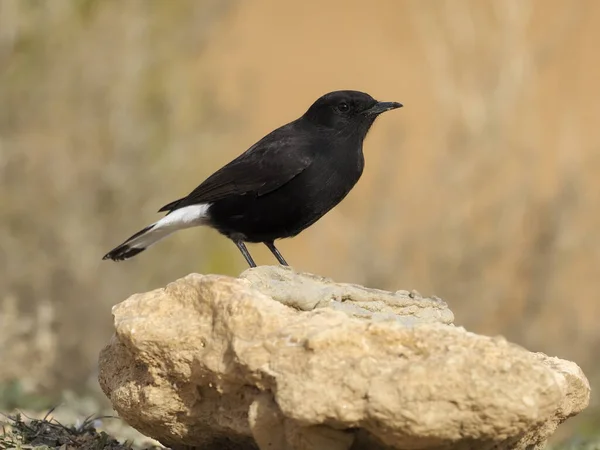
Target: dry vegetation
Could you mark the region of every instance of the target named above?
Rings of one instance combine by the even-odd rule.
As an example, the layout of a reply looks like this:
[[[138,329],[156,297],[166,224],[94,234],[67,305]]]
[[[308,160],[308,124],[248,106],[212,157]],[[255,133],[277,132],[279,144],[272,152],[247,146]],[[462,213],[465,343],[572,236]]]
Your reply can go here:
[[[3,226],[0,235],[0,361],[0,385],[18,380],[23,389],[51,394],[64,387],[83,389],[94,383],[97,352],[110,335],[110,307],[133,292],[152,289],[191,271],[236,274],[245,266],[235,247],[209,230],[193,230],[171,238],[127,264],[101,263],[103,253],[154,218],[156,208],[193,188],[197,182],[271,129],[293,118],[320,94],[336,88],[363,89],[382,99],[402,101],[407,107],[377,124],[367,143],[367,167],[362,181],[346,202],[298,239],[281,244],[285,255],[297,268],[379,288],[412,288],[439,295],[450,303],[460,324],[480,333],[502,334],[528,348],[575,360],[583,367],[596,389],[600,388],[599,263],[600,140],[598,88],[600,69],[596,46],[600,38],[600,3],[591,1],[527,0],[467,1],[385,0],[368,7],[361,1],[302,2],[195,0],[177,1],[54,0],[50,1],[0,0],[0,202]],[[261,262],[273,262],[262,249],[256,249]],[[600,428],[591,413],[587,425]]]
[[[37,418],[30,417],[21,413],[16,413],[12,415],[0,416],[0,450],[23,450],[30,449],[45,450],[49,449],[112,450],[133,450],[140,449],[151,450],[163,448],[160,444],[149,439],[145,439],[118,419],[113,417],[95,415],[79,418],[73,423],[63,423],[54,417],[54,411],[50,410],[43,417]],[[109,421],[117,422],[121,427],[112,426],[108,432],[99,428],[104,426]]]
[[[94,418],[86,418],[79,426],[67,426],[47,418],[28,420],[17,413],[16,415],[7,417],[3,432],[0,438],[0,448],[5,449],[42,448],[75,448],[85,450],[93,450],[98,449],[115,450],[130,449],[130,445],[122,444],[104,432],[98,433],[94,427]]]

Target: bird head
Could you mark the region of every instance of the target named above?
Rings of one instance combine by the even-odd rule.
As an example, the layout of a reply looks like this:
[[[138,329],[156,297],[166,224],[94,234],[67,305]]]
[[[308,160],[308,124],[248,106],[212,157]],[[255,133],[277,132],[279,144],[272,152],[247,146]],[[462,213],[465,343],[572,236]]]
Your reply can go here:
[[[303,117],[316,125],[341,131],[344,130],[360,132],[366,134],[376,118],[382,113],[390,110],[402,107],[402,104],[395,102],[379,102],[367,94],[359,91],[343,90],[345,91],[334,91],[323,96],[313,103]]]

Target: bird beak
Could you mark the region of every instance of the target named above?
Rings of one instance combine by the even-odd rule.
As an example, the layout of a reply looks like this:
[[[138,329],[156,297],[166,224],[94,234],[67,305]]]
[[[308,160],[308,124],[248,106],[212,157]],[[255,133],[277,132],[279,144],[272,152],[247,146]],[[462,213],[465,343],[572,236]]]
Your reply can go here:
[[[403,105],[397,102],[379,102],[367,110],[363,111],[364,114],[369,115],[376,115],[394,109],[401,108]]]

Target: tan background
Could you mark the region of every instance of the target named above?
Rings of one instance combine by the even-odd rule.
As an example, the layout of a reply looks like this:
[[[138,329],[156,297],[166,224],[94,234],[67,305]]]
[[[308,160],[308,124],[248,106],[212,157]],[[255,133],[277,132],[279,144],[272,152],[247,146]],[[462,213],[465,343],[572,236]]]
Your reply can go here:
[[[0,215],[0,386],[16,379],[26,392],[57,393],[56,387],[78,389],[94,384],[96,355],[111,333],[110,307],[132,293],[159,287],[192,271],[237,274],[246,267],[235,246],[211,230],[191,230],[175,235],[130,261],[118,264],[99,260],[106,251],[157,217],[155,209],[182,195],[272,129],[299,116],[320,95],[336,89],[362,89],[380,100],[401,101],[406,107],[380,117],[365,144],[366,170],[355,190],[339,207],[297,238],[279,244],[283,254],[298,269],[385,289],[413,289],[443,297],[456,313],[456,323],[483,334],[501,334],[530,349],[574,360],[582,366],[597,390],[600,386],[600,271],[600,91],[600,2],[547,0],[448,1],[420,0],[336,1],[57,0],[47,1],[1,0],[0,5]],[[250,247],[259,263],[275,263],[265,249]],[[599,422],[592,413],[579,424]]]

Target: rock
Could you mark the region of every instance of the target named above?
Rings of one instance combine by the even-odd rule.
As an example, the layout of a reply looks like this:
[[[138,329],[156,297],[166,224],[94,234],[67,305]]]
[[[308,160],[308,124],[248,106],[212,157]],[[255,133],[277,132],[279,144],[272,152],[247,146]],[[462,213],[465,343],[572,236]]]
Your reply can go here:
[[[100,385],[121,417],[138,430],[172,448],[291,450],[428,449],[540,449],[559,423],[586,408],[590,393],[589,383],[576,364],[523,349],[500,338],[480,336],[451,325],[452,314],[441,300],[403,291],[392,293],[345,284],[279,267],[263,267],[248,270],[238,278],[193,274],[152,292],[134,295],[113,308],[116,333],[100,355]]]
[[[327,278],[305,273],[297,273],[292,270],[278,266],[263,266],[259,268],[247,270],[239,278],[246,281],[249,285],[282,304],[304,311],[309,311],[319,308],[329,308],[341,311],[353,317],[370,319],[374,321],[395,319],[405,325],[432,322],[451,324],[454,319],[453,314],[440,298],[424,298],[415,291],[398,291],[393,293],[352,284],[336,283]]]

